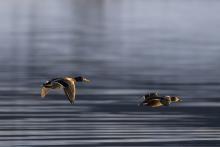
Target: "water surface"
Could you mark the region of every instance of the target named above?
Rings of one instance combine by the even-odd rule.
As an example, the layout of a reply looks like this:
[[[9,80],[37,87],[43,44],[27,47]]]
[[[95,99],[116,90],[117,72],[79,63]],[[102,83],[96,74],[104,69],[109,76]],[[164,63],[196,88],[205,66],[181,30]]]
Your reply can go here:
[[[208,146],[220,146],[220,121],[219,117],[220,107],[219,91],[220,87],[220,66],[219,62],[220,56],[220,31],[218,27],[220,23],[220,2],[203,0],[199,1],[195,0],[180,1],[170,0],[164,1],[138,0],[134,1],[130,0],[53,0],[36,1],[32,0],[2,0],[0,7],[0,17],[1,21],[0,30],[0,111],[0,146],[20,147],[57,146],[153,146]],[[67,75],[71,76],[82,75],[92,80],[92,84],[78,84],[77,99],[75,105],[70,105],[62,91],[52,91],[45,100],[39,97],[40,85],[48,79]],[[138,107],[138,97],[148,92],[159,92],[164,95],[178,95],[183,97],[183,103],[174,104],[169,107],[156,108]]]

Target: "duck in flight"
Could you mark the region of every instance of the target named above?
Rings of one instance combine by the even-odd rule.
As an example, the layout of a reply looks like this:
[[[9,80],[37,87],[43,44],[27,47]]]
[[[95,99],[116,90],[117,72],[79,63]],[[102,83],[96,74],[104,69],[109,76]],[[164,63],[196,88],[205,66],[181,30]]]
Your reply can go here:
[[[139,106],[148,106],[153,107],[168,106],[173,102],[178,102],[182,101],[179,96],[161,96],[157,93],[150,93],[148,94],[143,96],[140,98],[144,98],[144,101],[139,104]]]
[[[64,89],[65,94],[69,100],[71,104],[73,104],[75,100],[76,90],[75,86],[77,82],[89,82],[91,81],[81,76],[77,77],[73,77],[75,78],[69,77],[59,78],[55,78],[45,82],[42,87],[41,90],[41,97],[45,97],[48,93],[50,89]]]

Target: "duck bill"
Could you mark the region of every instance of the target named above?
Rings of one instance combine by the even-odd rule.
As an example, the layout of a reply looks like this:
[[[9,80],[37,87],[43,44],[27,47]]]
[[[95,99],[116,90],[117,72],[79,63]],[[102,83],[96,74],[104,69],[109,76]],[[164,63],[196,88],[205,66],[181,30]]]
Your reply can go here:
[[[91,81],[85,78],[84,77],[83,82],[89,83],[90,81],[91,83]]]

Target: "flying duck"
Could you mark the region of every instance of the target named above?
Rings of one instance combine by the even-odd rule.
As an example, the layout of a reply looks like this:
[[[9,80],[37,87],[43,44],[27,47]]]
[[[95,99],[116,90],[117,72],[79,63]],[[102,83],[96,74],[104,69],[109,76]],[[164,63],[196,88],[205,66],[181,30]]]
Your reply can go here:
[[[149,106],[153,107],[168,106],[173,102],[178,102],[183,101],[179,98],[181,97],[175,96],[159,96],[159,94],[157,93],[150,93],[144,96],[141,97],[144,98],[144,101],[139,104],[139,106]]]
[[[81,76],[77,77],[73,77],[75,78],[69,77],[59,78],[55,78],[45,82],[42,87],[41,90],[41,97],[45,97],[48,93],[50,89],[64,89],[65,94],[69,100],[71,104],[73,104],[75,100],[76,89],[75,86],[77,82],[89,82],[91,81]]]

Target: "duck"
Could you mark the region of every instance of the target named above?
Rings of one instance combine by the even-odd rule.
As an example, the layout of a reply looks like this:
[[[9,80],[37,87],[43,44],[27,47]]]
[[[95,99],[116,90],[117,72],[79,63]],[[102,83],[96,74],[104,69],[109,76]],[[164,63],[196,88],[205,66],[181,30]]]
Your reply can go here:
[[[91,81],[81,76],[77,76],[79,77],[68,77],[58,78],[54,78],[50,80],[45,82],[46,83],[43,83],[41,90],[41,97],[44,98],[48,93],[50,89],[63,89],[68,99],[71,104],[74,104],[75,100],[76,90],[76,83],[81,82],[85,82],[87,83]]]
[[[144,101],[139,104],[139,106],[146,106],[157,107],[164,106],[168,106],[173,102],[178,102],[182,101],[179,96],[159,96],[159,94],[153,93],[152,94],[148,94],[144,96],[142,97],[144,97]]]

